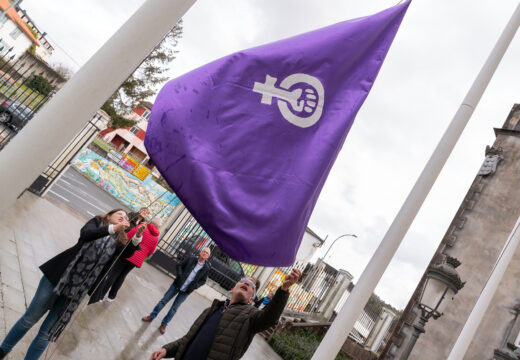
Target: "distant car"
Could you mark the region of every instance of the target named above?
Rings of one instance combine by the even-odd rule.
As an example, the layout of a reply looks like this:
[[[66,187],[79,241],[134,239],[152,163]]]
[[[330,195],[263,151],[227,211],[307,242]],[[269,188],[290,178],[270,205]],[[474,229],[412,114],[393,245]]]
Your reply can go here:
[[[32,118],[34,111],[25,105],[17,101],[7,100],[0,104],[0,122],[8,126],[12,129],[16,131],[20,130]]]
[[[208,260],[211,267],[208,277],[216,282],[226,290],[230,290],[239,280],[245,276],[245,273],[240,263],[230,258],[221,250],[216,246],[209,246],[212,252],[209,260]],[[192,255],[196,255],[209,242],[209,238],[199,235],[194,235],[184,240],[177,250],[178,257],[183,258],[189,254]]]
[[[231,290],[239,280],[245,276],[245,273],[240,263],[230,258],[217,247],[212,249],[212,253],[209,261],[212,268],[209,274],[209,278],[221,285],[226,290]]]

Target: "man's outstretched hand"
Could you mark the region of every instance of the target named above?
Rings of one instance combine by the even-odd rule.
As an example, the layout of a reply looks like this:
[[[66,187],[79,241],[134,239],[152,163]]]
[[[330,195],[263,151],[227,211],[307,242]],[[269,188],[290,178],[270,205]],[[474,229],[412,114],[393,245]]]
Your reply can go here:
[[[166,349],[162,348],[154,352],[151,356],[150,360],[159,360],[165,357],[166,355]]]
[[[282,284],[281,289],[285,291],[287,291],[292,285],[298,281],[301,276],[301,271],[297,269],[292,269],[291,274],[290,274],[286,276],[284,281]]]

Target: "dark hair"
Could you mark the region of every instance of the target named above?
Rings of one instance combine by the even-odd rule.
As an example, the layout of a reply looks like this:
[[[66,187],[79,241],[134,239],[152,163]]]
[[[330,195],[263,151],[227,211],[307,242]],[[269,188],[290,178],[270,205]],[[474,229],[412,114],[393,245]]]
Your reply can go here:
[[[97,215],[96,218],[100,220],[102,226],[106,226],[109,225],[108,217],[119,211],[123,211],[128,215],[126,210],[122,209],[114,209],[103,215]]]
[[[108,217],[109,217],[115,213],[121,211],[126,212],[124,213],[128,215],[127,211],[123,209],[114,209],[103,215],[98,215],[95,217],[101,221],[101,226],[108,226],[109,224]],[[117,235],[118,243],[124,245],[128,242],[128,239],[125,232],[119,232]]]
[[[256,279],[255,278],[255,283],[256,291],[260,291],[259,290],[261,284],[260,280]]]

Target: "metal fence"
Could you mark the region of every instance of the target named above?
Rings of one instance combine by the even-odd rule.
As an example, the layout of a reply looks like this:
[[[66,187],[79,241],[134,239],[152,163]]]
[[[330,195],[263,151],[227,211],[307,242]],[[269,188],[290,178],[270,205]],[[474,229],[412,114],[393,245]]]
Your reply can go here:
[[[178,206],[170,224],[164,229],[157,247],[158,250],[150,260],[151,264],[159,267],[171,274],[176,275],[175,265],[189,254],[194,254],[205,247],[211,248],[212,254],[209,261],[211,265],[211,270],[209,274],[209,278],[226,290],[231,289],[238,280],[245,275],[251,276],[255,271],[257,267],[256,265],[244,264],[238,262],[230,258],[218,248],[216,244],[196,221],[186,208],[181,204]]]
[[[340,281],[340,272],[324,262],[318,262],[313,265],[296,262],[294,266],[274,269],[267,281],[264,287],[258,296],[261,297],[266,296],[269,292],[274,291],[282,284],[285,278],[290,272],[292,268],[296,268],[302,271],[302,276],[299,282],[292,287],[289,299],[285,310],[291,312],[295,315],[309,314],[323,311],[330,294]]]
[[[14,136],[31,120],[34,115],[55,93],[55,88],[44,76],[43,72],[37,74],[35,70],[35,63],[30,61],[26,53],[15,60],[15,56],[10,54],[11,50],[0,47],[0,150],[5,147]]]
[[[94,138],[95,138],[99,131],[106,126],[108,120],[108,116],[102,112],[97,112],[83,128],[67,145],[60,153],[46,168],[30,186],[28,190],[33,193],[40,196],[44,194],[45,192],[69,165],[71,160]]]

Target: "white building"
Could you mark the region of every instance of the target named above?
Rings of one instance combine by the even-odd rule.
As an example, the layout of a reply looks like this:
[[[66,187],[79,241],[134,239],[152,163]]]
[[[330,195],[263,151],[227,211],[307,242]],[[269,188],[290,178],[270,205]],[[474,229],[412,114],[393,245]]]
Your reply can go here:
[[[106,129],[101,131],[99,136],[106,142],[114,146],[119,152],[131,155],[133,158],[151,169],[154,176],[159,177],[160,175],[158,171],[152,163],[144,145],[144,141],[149,118],[153,104],[145,102],[141,106],[137,106],[131,113],[125,116],[127,119],[135,121],[135,124],[131,127],[122,128],[114,130],[112,129]]]
[[[37,32],[29,27],[20,16],[13,6],[6,15],[0,16],[0,48],[3,47],[3,48],[0,54],[5,55],[10,48],[8,55],[9,56],[15,55],[15,59],[19,57],[34,44],[35,49],[41,46],[35,35]],[[0,9],[3,13],[10,5],[9,1],[5,0],[0,0]]]
[[[49,42],[46,38],[46,33],[41,31],[27,13],[26,10],[20,9],[18,7],[18,13],[22,20],[32,28],[36,34],[36,37],[40,45],[35,47],[35,55],[46,62],[51,55],[54,51],[54,48]]]
[[[293,267],[303,270],[309,262],[311,258],[315,253],[319,247],[323,244],[324,240],[322,239],[315,233],[309,228],[307,227],[303,237],[298,251],[296,257]],[[260,266],[254,274],[254,276],[262,283],[261,290],[268,284],[269,280],[273,275],[278,268],[270,267],[264,267]]]

